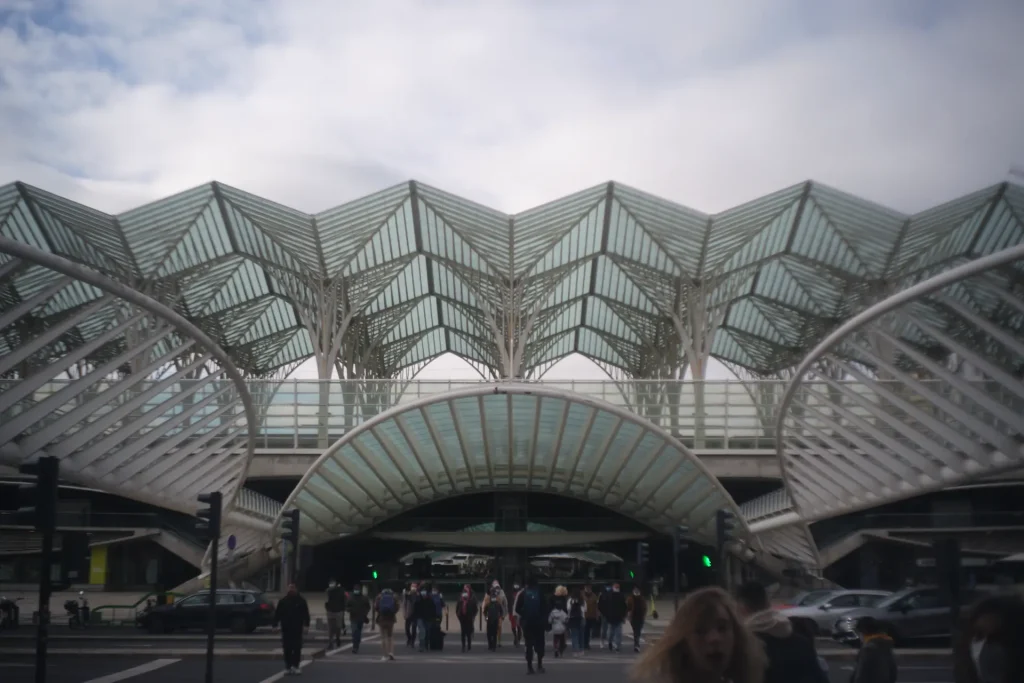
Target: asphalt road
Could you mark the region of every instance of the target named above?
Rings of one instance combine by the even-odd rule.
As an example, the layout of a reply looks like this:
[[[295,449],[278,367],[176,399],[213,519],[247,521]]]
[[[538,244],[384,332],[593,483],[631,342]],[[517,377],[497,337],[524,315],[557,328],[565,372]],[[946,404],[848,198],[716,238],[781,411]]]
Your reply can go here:
[[[526,669],[522,650],[512,647],[510,641],[496,653],[487,652],[482,634],[476,633],[474,650],[463,655],[457,641],[450,637],[443,652],[420,653],[406,647],[400,635],[395,662],[383,662],[378,632],[368,633],[358,654],[352,654],[348,645],[325,654],[323,639],[310,641],[304,651],[303,680],[319,683],[335,683],[341,677],[373,680],[377,683],[405,683],[413,675],[418,683],[451,683],[453,674],[471,681],[485,675],[489,683],[521,681]],[[48,683],[116,683],[123,680],[150,683],[175,683],[202,680],[205,662],[202,637],[196,634],[190,641],[175,644],[163,638],[139,638],[117,651],[110,642],[82,638],[72,641],[57,639],[56,643],[73,642],[75,651],[62,651],[62,647],[52,647],[48,659]],[[226,683],[272,683],[281,678],[282,663],[274,636],[262,636],[243,645],[264,650],[248,653],[218,638],[218,657],[215,663],[216,680]],[[595,683],[624,683],[636,656],[628,648],[622,654],[593,649],[584,659],[545,657],[548,674]],[[931,654],[898,654],[901,683],[952,683],[950,656],[938,652]],[[5,683],[30,683],[33,679],[33,658],[27,654],[12,655],[0,647],[0,679]],[[829,663],[832,683],[848,683],[854,660],[852,650],[833,648],[821,650]],[[111,647],[107,656],[82,656],[106,647]],[[153,646],[149,652],[139,647],[139,643]],[[192,654],[182,653],[185,646],[193,650]]]
[[[404,683],[414,677],[418,683],[450,683],[454,680],[486,680],[490,683],[523,680],[525,665],[522,651],[507,646],[492,654],[480,646],[467,655],[452,647],[442,652],[421,654],[398,645],[395,662],[380,662],[381,651],[375,635],[371,637],[355,656],[346,648],[315,660],[305,659],[302,680],[314,683],[334,683],[342,677],[348,680],[371,680],[377,683]],[[202,680],[205,664],[204,657],[144,657],[140,656],[86,657],[51,655],[48,659],[48,683],[116,683],[120,681],[136,681],[140,683],[173,683]],[[558,678],[600,683],[625,683],[629,667],[637,657],[631,652],[615,653],[593,651],[584,659],[545,659],[547,673]],[[215,679],[227,683],[273,683],[281,678],[281,662],[269,659],[232,658],[219,658],[215,663]],[[900,683],[952,683],[949,656],[900,656]],[[0,679],[7,683],[32,683],[34,670],[30,657],[0,658]],[[848,656],[829,656],[832,683],[847,683],[854,660]]]

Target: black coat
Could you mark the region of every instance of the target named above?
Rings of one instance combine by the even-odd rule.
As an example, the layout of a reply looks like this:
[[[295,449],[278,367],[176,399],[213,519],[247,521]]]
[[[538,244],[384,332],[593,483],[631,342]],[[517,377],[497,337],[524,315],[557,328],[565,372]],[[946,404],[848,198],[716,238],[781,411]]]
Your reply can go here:
[[[425,596],[420,596],[413,606],[413,614],[414,618],[423,620],[429,623],[437,620],[436,608],[433,602],[432,598],[429,594]]]
[[[769,661],[769,666],[765,674],[764,683],[829,683],[828,675],[822,670],[813,641],[795,633],[786,637],[778,637],[758,632],[758,636],[764,644]],[[885,680],[877,683],[887,683]]]
[[[304,598],[297,594],[295,595],[286,595],[278,601],[273,622],[274,627],[280,626],[282,631],[291,633],[298,632],[310,626],[310,615],[307,602]]]
[[[626,596],[620,592],[610,592],[606,596],[601,608],[603,616],[612,624],[619,624],[624,622],[627,617],[627,605]]]
[[[344,589],[339,586],[327,590],[327,598],[325,606],[326,611],[331,612],[342,612],[346,611],[346,597]]]

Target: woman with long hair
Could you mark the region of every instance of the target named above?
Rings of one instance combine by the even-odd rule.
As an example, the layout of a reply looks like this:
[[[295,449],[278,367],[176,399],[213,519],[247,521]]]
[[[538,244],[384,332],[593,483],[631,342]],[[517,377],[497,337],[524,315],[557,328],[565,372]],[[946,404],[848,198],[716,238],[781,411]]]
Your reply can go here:
[[[1024,599],[1017,595],[997,595],[983,599],[970,608],[962,634],[954,650],[954,678],[957,683],[1019,683],[1024,680]]]
[[[635,679],[647,683],[762,683],[767,662],[763,647],[741,620],[733,600],[722,588],[708,587],[693,592],[685,599],[661,638],[648,648],[636,665],[633,674]]]

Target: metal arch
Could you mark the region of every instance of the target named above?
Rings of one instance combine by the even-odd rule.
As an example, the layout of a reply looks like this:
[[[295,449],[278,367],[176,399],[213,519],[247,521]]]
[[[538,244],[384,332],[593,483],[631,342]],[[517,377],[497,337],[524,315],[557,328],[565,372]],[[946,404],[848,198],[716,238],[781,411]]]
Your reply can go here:
[[[780,437],[777,447],[780,469],[792,506],[788,511],[777,510],[750,525],[757,534],[790,524],[813,521],[916,495],[988,474],[1019,468],[1024,464],[1023,436],[1015,426],[1019,420],[1019,405],[1012,409],[983,391],[976,390],[968,380],[942,368],[883,327],[874,334],[924,365],[942,384],[980,404],[991,421],[958,408],[948,398],[928,389],[924,381],[899,371],[894,364],[879,357],[873,358],[912,395],[920,396],[967,428],[967,433],[920,409],[908,398],[888,389],[886,381],[867,377],[862,370],[842,361],[847,372],[892,402],[904,406],[908,415],[929,429],[916,431],[912,424],[876,409],[873,418],[865,418],[817,393],[814,406],[839,413],[832,418],[819,411],[816,441],[806,439],[807,421],[792,414],[808,374],[843,344],[855,344],[880,320],[926,297],[938,295],[952,312],[1015,351],[1018,358],[1024,358],[1024,344],[980,315],[941,295],[943,289],[1024,259],[1024,245],[1018,245],[955,267],[890,296],[850,319],[827,337],[802,360],[780,403],[777,430]],[[848,460],[820,450],[823,433],[831,430],[834,447],[853,458],[883,446],[906,458],[926,458],[893,437],[897,427],[913,435],[914,442],[940,446],[930,467],[933,473],[921,473],[916,481],[903,479],[895,472],[880,495],[869,489],[850,491],[855,477],[825,471],[836,461],[836,467],[853,468]],[[1003,400],[1024,398],[1024,383],[927,322],[912,320],[916,327],[958,356],[974,355],[966,360],[971,366],[983,366],[1002,377]],[[816,464],[806,467],[789,462],[788,449],[818,450]],[[828,381],[836,394],[862,406],[868,399],[838,381]],[[794,474],[817,479],[828,492],[816,493],[795,485]],[[958,463],[952,461],[959,454],[972,452],[983,452],[988,462],[983,465],[971,459]],[[1005,302],[1024,314],[1024,304],[1003,294]],[[888,464],[890,470],[908,466],[897,457]],[[993,437],[992,446],[978,442],[977,433]],[[819,504],[808,506],[799,494],[818,498]],[[861,477],[877,481],[881,474],[859,471]],[[885,422],[892,431],[874,426],[869,419]],[[991,424],[993,420],[1008,427],[1005,434]],[[805,427],[789,438],[794,422]],[[802,406],[806,411],[811,404],[804,398]]]
[[[653,433],[665,444],[675,449],[684,456],[704,480],[710,483],[710,491],[716,491],[731,508],[745,533],[749,531],[738,506],[721,483],[695,455],[671,433],[624,408],[587,396],[556,388],[517,382],[508,382],[474,387],[425,397],[392,408],[371,418],[344,435],[327,449],[315,462],[298,483],[282,506],[281,511],[273,522],[274,534],[278,534],[285,511],[298,506],[297,499],[311,478],[345,446],[364,433],[372,433],[376,427],[408,413],[418,412],[433,405],[446,404],[450,408],[458,399],[482,398],[488,395],[519,395],[562,400],[569,406],[576,404],[588,408],[594,415],[603,413],[615,417],[619,424],[628,423],[637,425],[646,433]],[[639,519],[639,513],[650,508],[650,501],[636,501],[630,498],[633,508],[629,514]],[[431,500],[435,500],[477,490],[498,490],[491,486],[481,486],[477,484]],[[386,517],[415,508],[416,505],[403,504],[401,512],[380,507]],[[617,510],[607,504],[607,495],[602,494],[599,500],[586,498],[590,502]],[[578,498],[570,489],[560,494]],[[552,453],[552,466],[559,453]],[[658,455],[665,450],[660,447]],[[500,490],[509,490],[503,485]],[[561,428],[564,432],[564,419]],[[447,455],[439,450],[440,455]]]
[[[245,381],[229,355],[205,333],[174,310],[142,293],[92,270],[61,257],[0,235],[0,251],[25,262],[43,267],[78,281],[86,283],[108,294],[128,302],[168,322],[185,336],[197,342],[218,361],[222,370],[229,376],[242,403],[246,418],[248,434],[246,450],[236,486],[231,497],[225,504],[225,510],[230,510],[243,486],[253,456],[258,427],[256,412]]]

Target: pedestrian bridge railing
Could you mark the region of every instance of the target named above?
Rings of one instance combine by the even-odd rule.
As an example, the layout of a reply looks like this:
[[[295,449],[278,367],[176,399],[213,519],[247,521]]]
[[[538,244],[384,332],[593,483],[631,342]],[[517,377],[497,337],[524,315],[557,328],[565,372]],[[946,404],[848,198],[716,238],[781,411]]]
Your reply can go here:
[[[750,450],[775,451],[778,407],[788,383],[782,379],[685,381],[677,380],[539,380],[531,383],[572,392],[625,408],[667,430],[689,448],[727,451]],[[485,380],[274,380],[252,379],[246,381],[259,415],[255,449],[323,449],[359,425],[396,406],[480,385]],[[163,412],[147,426],[151,430],[164,421],[177,421],[163,433],[165,439],[185,434],[195,439],[229,421],[243,427],[243,415],[224,412],[220,402],[203,400],[218,393],[222,383],[227,387],[229,380],[204,380],[198,389],[191,386],[197,380],[182,380],[167,386],[166,379],[154,378],[149,385],[165,384],[146,397],[146,386],[125,395],[125,401],[113,401],[99,410],[125,410],[128,399],[135,403],[127,416],[119,415],[118,423],[161,407]],[[852,391],[843,399],[845,413],[879,423],[877,410],[879,381],[870,383],[844,382]],[[26,410],[62,390],[69,382],[51,380],[17,405],[16,410]],[[837,400],[834,385],[810,380],[802,383],[811,404],[814,395],[827,396],[829,401]],[[194,392],[193,400],[167,410],[165,404],[186,391]],[[59,417],[75,407],[69,404],[51,413]],[[98,386],[75,400],[85,400],[104,387]],[[1,391],[12,380],[0,380]],[[14,418],[10,410],[0,417]]]

